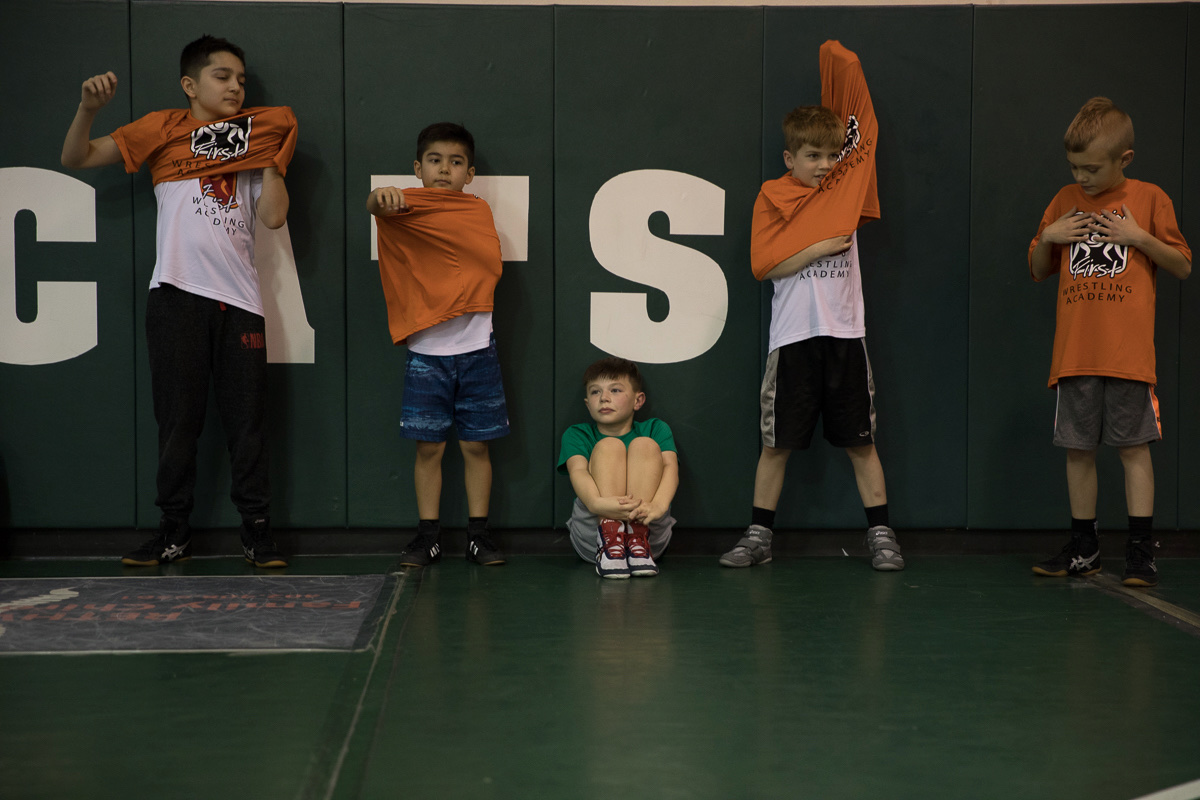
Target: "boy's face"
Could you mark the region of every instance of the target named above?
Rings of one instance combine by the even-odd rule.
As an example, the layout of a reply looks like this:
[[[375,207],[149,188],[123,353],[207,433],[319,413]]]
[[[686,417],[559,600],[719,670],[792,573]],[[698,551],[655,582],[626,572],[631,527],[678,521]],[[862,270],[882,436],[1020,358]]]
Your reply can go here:
[[[623,427],[630,424],[636,410],[640,409],[645,401],[645,393],[633,391],[631,383],[627,377],[601,377],[585,386],[585,403],[592,418],[597,424],[608,428]]]
[[[815,188],[819,185],[823,177],[836,166],[841,150],[841,146],[829,147],[823,147],[815,145],[804,144],[794,153],[784,150],[784,161],[792,176],[808,187]]]
[[[459,142],[447,141],[435,141],[428,146],[419,161],[414,161],[414,172],[425,188],[439,188],[462,192],[464,186],[471,182],[475,173],[475,168],[469,165],[467,146]]]
[[[181,85],[189,99],[192,115],[201,121],[212,121],[236,115],[241,110],[244,100],[245,66],[238,57],[227,51],[212,53],[206,66],[202,68],[197,79],[186,75],[181,78]]]
[[[1134,154],[1133,150],[1128,150],[1114,157],[1108,144],[1098,138],[1085,151],[1076,153],[1067,152],[1067,157],[1075,181],[1087,195],[1094,196],[1113,188],[1124,180],[1123,170],[1131,161]]]

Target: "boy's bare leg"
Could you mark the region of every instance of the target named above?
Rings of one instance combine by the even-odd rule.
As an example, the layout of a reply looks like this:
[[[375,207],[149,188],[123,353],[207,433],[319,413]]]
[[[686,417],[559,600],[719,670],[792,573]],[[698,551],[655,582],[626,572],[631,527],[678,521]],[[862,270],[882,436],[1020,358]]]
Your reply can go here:
[[[438,519],[440,514],[440,496],[442,485],[441,464],[446,442],[416,441],[416,458],[414,472],[414,480],[417,499],[419,519]]]
[[[1119,448],[1125,475],[1125,487],[1127,503],[1127,512],[1130,517],[1153,517],[1154,495],[1154,479],[1151,452],[1148,444]]]
[[[623,496],[627,495],[628,477],[627,452],[624,443],[614,437],[607,437],[596,444],[592,451],[589,461],[589,471],[596,483],[597,489],[602,497]]]
[[[484,441],[459,441],[464,460],[464,477],[469,517],[486,517],[489,513],[492,470],[488,443]]]
[[[638,437],[631,442],[627,451],[627,486],[628,494],[647,503],[652,500],[657,492],[662,479],[663,469],[662,453],[659,444],[649,437]]]
[[[776,509],[782,490],[787,462],[792,450],[763,446],[756,470],[753,505],[757,507],[772,510]]]
[[[874,444],[857,447],[845,448],[851,461],[860,495],[864,508],[869,508],[886,504],[887,500],[884,473]]]
[[[1097,492],[1096,450],[1087,450],[1067,449],[1067,478],[1070,510],[1073,518],[1083,520],[1096,518]],[[1126,470],[1128,477],[1128,466]]]

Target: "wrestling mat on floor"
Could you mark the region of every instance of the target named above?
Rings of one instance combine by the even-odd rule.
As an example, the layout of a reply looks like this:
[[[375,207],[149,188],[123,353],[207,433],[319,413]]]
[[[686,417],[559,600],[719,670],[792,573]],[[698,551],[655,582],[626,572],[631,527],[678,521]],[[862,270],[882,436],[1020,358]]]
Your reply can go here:
[[[339,651],[362,649],[367,645],[382,615],[387,593],[380,591],[394,579],[381,575],[344,576],[172,576],[141,578],[49,578],[0,580],[0,654],[30,653],[330,650]]]

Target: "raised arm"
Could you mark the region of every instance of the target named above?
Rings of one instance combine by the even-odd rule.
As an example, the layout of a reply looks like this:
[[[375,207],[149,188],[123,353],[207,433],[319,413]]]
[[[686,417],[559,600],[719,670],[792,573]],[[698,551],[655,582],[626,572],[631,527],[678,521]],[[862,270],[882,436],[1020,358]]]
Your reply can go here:
[[[278,229],[285,223],[290,204],[290,199],[283,176],[280,175],[276,167],[267,167],[263,169],[262,182],[262,190],[256,207],[259,220],[267,227],[271,229]]]
[[[366,207],[370,214],[377,216],[387,216],[402,212],[408,208],[402,190],[396,187],[382,187],[372,191],[368,196]]]
[[[110,71],[103,74],[94,76],[83,83],[79,107],[66,135],[61,156],[61,163],[68,168],[86,168],[102,166],[122,162],[122,157],[115,141],[110,135],[95,139],[89,139],[91,128],[96,115],[115,95],[118,77]]]

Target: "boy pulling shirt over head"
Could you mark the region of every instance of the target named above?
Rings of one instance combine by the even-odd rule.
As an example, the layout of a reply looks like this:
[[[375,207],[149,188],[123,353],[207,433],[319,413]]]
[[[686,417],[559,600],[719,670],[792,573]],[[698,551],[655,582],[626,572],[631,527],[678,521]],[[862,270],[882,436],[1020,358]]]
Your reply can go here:
[[[1053,444],[1067,449],[1067,477],[1072,519],[1072,538],[1059,555],[1033,566],[1034,573],[1045,576],[1088,575],[1100,571],[1096,509],[1097,481],[1095,454],[1100,443],[1118,447],[1125,472],[1129,521],[1124,584],[1142,587],[1156,585],[1158,579],[1151,538],[1154,484],[1149,442],[1161,439],[1156,383],[1154,332],[1157,267],[1183,280],[1191,273],[1191,253],[1178,227],[1170,198],[1154,184],[1126,178],[1123,173],[1134,157],[1132,119],[1106,98],[1098,97],[1084,104],[1063,138],[1075,183],[1060,190],[1047,208],[1029,248],[1029,269],[1036,282],[1059,273],[1056,321],[1049,386],[1058,392]]]
[[[243,522],[244,557],[258,567],[286,567],[270,535],[268,453],[264,427],[266,408],[266,348],[262,298],[254,258],[254,232],[258,221],[274,230],[284,225],[290,201],[283,178],[297,143],[297,123],[290,107],[243,107],[246,71],[243,51],[224,39],[205,36],[186,45],[180,58],[180,83],[190,107],[153,112],[98,139],[88,139],[96,113],[115,97],[118,77],[110,71],[84,81],[80,106],[64,141],[62,164],[81,169],[123,162],[130,174],[149,163],[157,202],[156,260],[147,303],[146,331],[155,417],[160,430],[156,504],[162,512],[158,535],[121,559],[129,566],[151,566],[187,558],[191,552],[188,519],[193,506],[196,443],[202,429],[209,386],[213,384],[231,456],[232,496]]]
[[[494,292],[502,271],[501,246],[488,203],[462,190],[474,179],[474,137],[463,127],[453,123],[434,123],[419,133],[414,171],[424,186],[418,189],[380,188],[369,193],[366,209],[377,217],[379,266],[392,341],[408,345],[401,423],[402,436],[416,441],[415,484],[419,518],[417,535],[401,552],[401,565],[426,566],[440,560],[440,518],[441,462],[451,425],[456,426],[464,463],[468,513],[467,560],[486,565],[503,565],[505,558],[490,536],[487,523],[492,475],[488,442],[510,432],[505,397],[492,327]]]
[[[763,185],[754,207],[750,265],[756,279],[773,281],[768,363],[760,394],[762,449],[756,472],[751,524],[737,545],[719,559],[724,567],[746,567],[769,562],[775,515],[791,450],[808,448],[819,417],[823,419],[824,438],[850,456],[868,522],[867,541],[876,570],[900,570],[905,565],[888,519],[884,474],[875,447],[874,382],[866,352],[864,311],[856,230],[862,223],[880,217],[874,158],[879,128],[858,56],[835,41],[827,41],[819,48],[823,106],[799,106],[784,118],[785,150],[783,156],[788,173]]]

